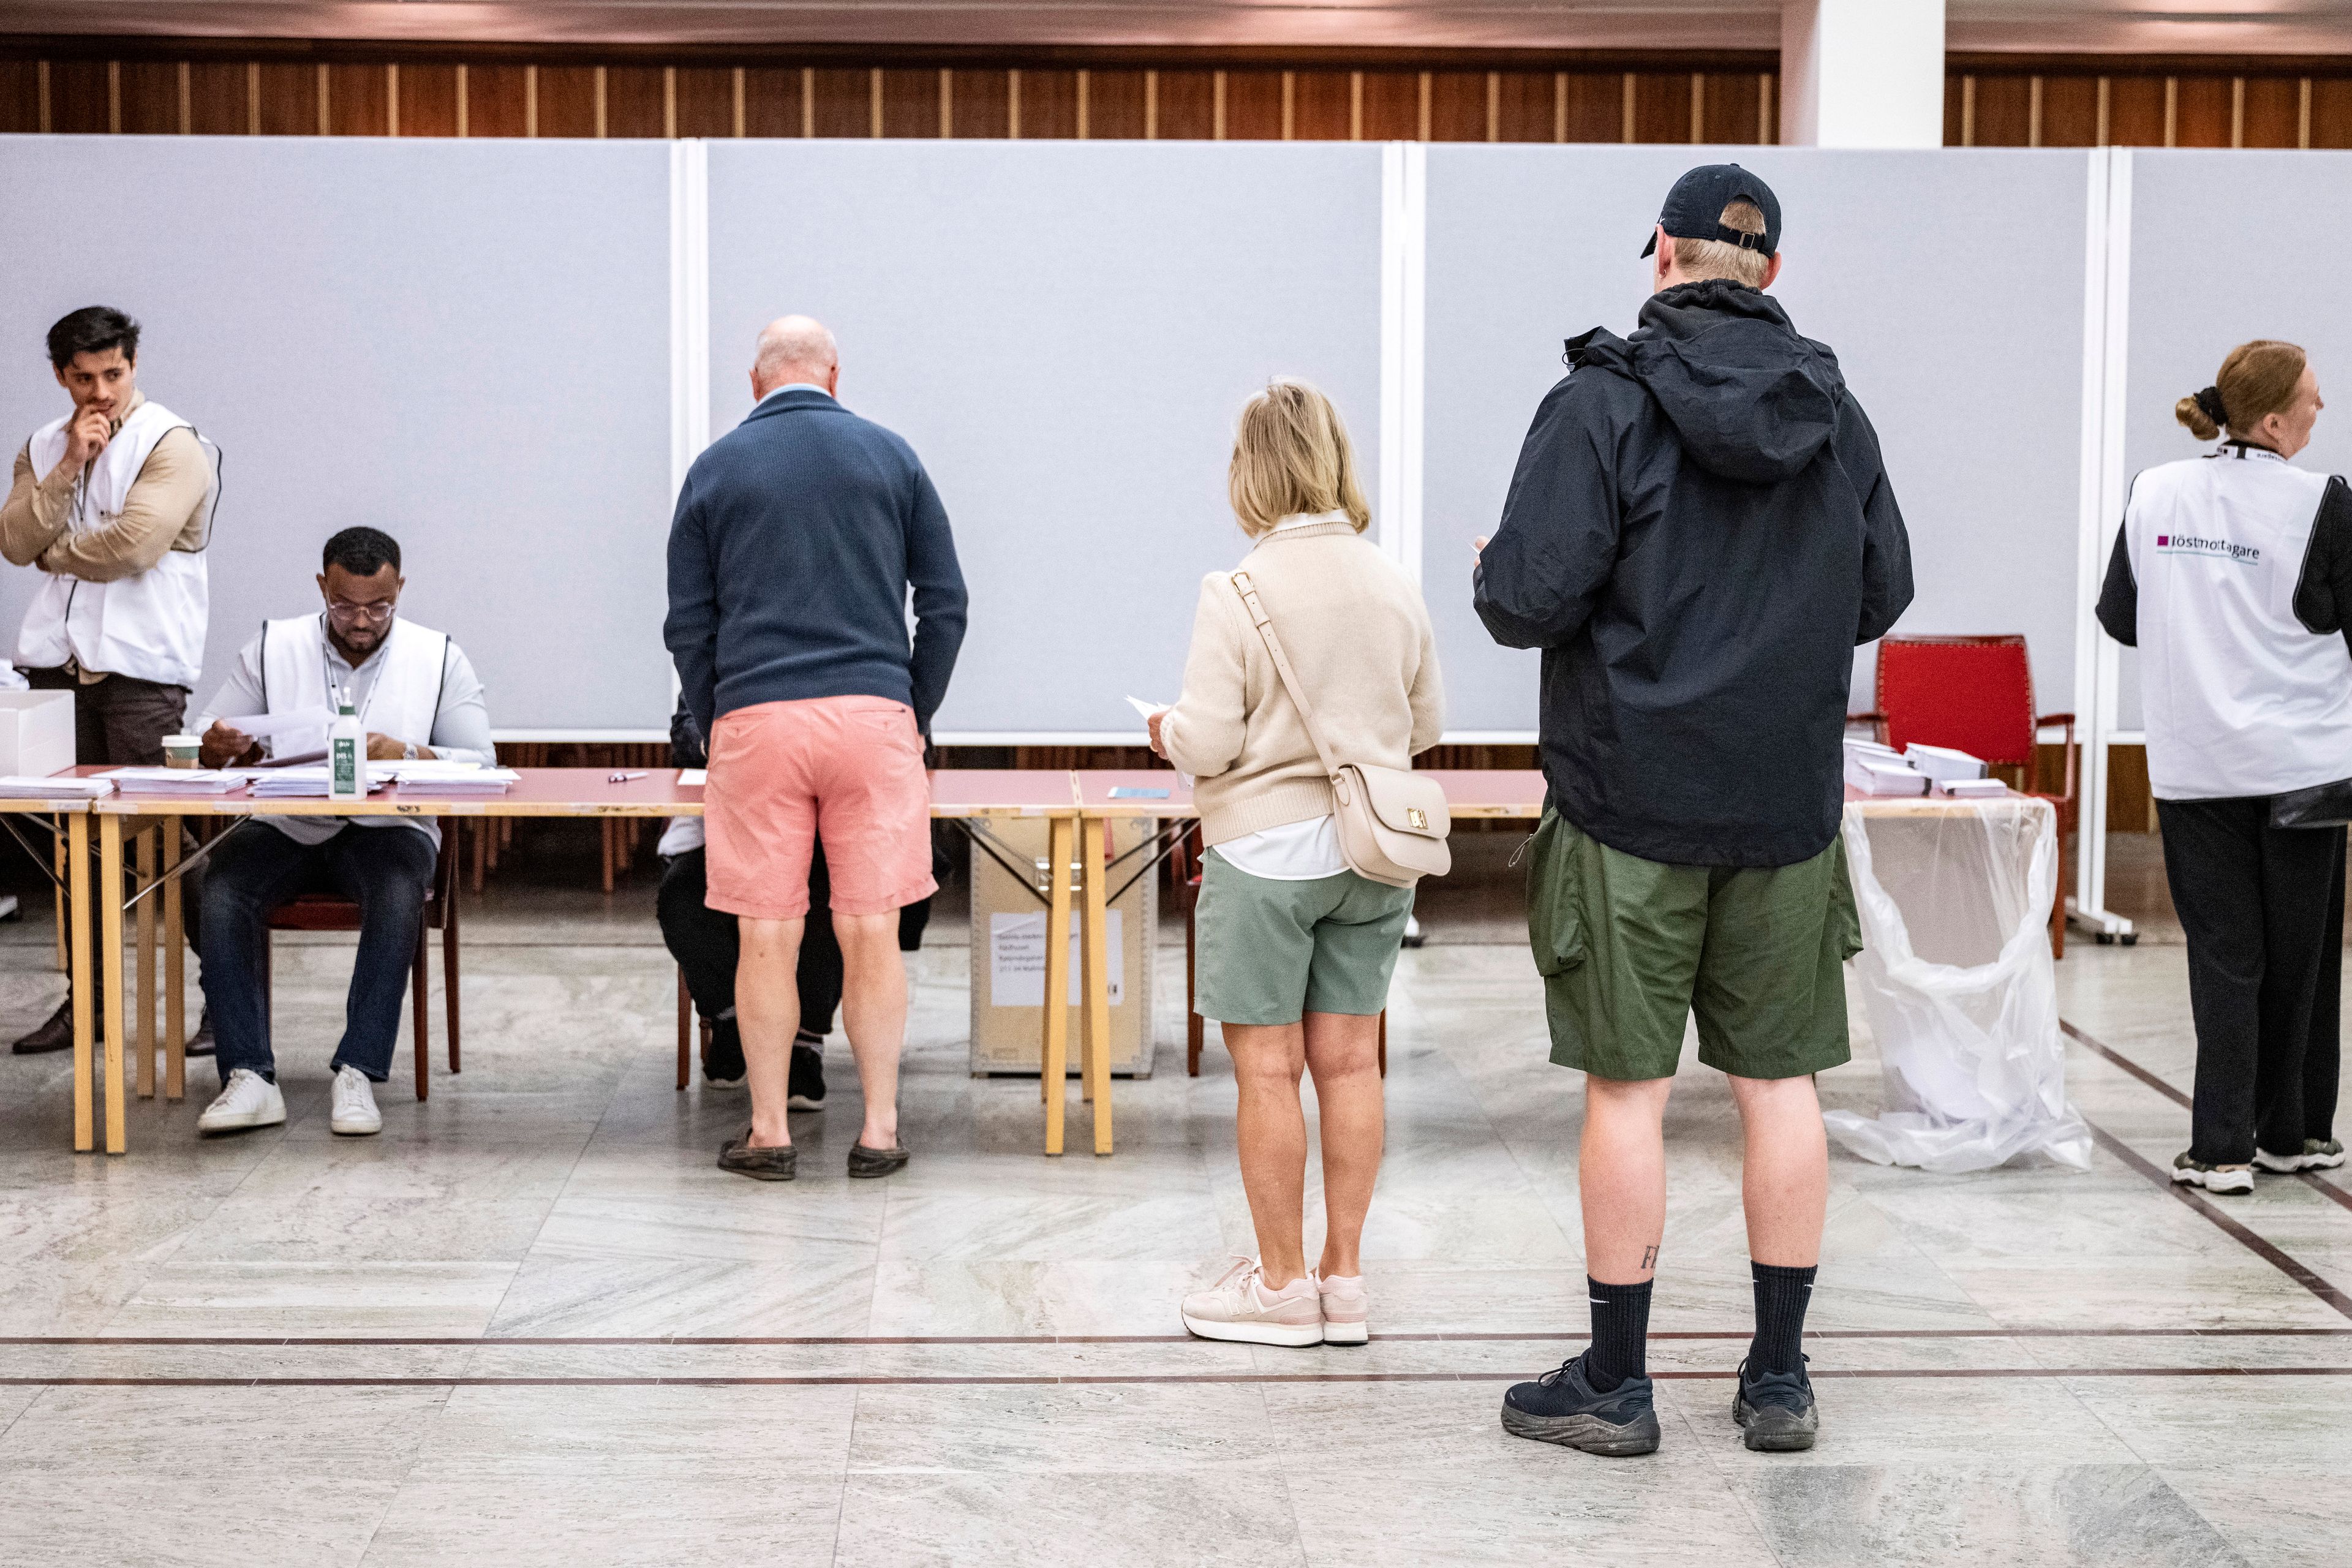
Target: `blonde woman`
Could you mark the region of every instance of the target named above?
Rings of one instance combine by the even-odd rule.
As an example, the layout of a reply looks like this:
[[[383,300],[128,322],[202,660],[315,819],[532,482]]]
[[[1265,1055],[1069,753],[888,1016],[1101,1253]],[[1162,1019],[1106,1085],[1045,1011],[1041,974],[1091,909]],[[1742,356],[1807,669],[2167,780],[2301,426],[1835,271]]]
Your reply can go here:
[[[1238,1082],[1238,1152],[1260,1254],[1182,1305],[1184,1325],[1201,1337],[1276,1345],[1365,1342],[1369,1312],[1358,1250],[1383,1144],[1377,1031],[1413,893],[1358,877],[1340,856],[1328,774],[1228,572],[1204,578],[1180,701],[1150,721],[1153,750],[1194,777],[1206,853],[1198,913],[1198,1011],[1221,1022]],[[1255,546],[1243,564],[1339,760],[1402,769],[1441,736],[1444,703],[1429,618],[1417,588],[1362,535],[1370,521],[1345,426],[1328,400],[1310,384],[1285,379],[1251,399],[1242,414],[1228,476],[1231,505]],[[1299,1089],[1302,1070],[1314,1076],[1322,1140],[1326,1238],[1316,1269],[1307,1269],[1301,1230],[1307,1138]]]

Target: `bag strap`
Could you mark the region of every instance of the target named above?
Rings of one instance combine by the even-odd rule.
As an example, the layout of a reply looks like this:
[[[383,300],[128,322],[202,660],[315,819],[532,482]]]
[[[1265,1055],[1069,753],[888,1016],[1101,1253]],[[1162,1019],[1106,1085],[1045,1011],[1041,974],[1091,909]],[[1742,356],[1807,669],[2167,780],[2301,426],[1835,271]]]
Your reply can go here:
[[[1231,582],[1263,639],[1281,681],[1296,707],[1327,774],[1336,781],[1340,771],[1316,721],[1312,709],[1247,572],[1237,570],[1231,574]]]

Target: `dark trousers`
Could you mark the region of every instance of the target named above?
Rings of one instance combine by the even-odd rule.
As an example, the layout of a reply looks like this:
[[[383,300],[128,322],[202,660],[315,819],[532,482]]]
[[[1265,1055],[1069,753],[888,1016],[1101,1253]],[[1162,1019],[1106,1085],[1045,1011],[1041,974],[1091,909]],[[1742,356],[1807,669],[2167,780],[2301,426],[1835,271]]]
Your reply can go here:
[[[2276,1154],[2299,1153],[2305,1139],[2329,1140],[2338,1089],[2346,844],[2344,829],[2274,829],[2267,796],[2158,802],[2168,880],[2187,939],[2197,1049],[2191,1158],[2213,1164],[2245,1164],[2258,1147]]]
[[[337,892],[360,905],[362,928],[347,1002],[345,1028],[330,1068],[352,1066],[377,1083],[388,1078],[436,850],[430,836],[407,826],[347,826],[320,845],[303,846],[265,822],[241,827],[213,854],[205,885],[202,981],[217,1042],[216,1064],[223,1081],[240,1067],[275,1080],[266,984],[269,913],[301,893]]]
[[[732,1008],[740,942],[736,917],[706,907],[706,851],[698,848],[668,858],[657,899],[657,916],[666,944],[681,968],[697,1009],[704,1018],[717,1018]],[[817,1036],[830,1035],[844,989],[844,961],[829,912],[829,879],[821,843],[813,853],[809,881],[811,907],[805,920],[796,971],[802,1031]],[[919,947],[931,908],[926,899],[899,911],[899,946],[906,952]]]
[[[35,668],[22,671],[34,690],[68,690],[75,693],[76,761],[79,765],[157,766],[164,763],[163,739],[182,731],[189,689],[116,674],[87,685],[66,668]],[[190,895],[200,886],[201,868],[184,878],[184,926],[190,946],[200,951],[198,898]],[[100,951],[95,897],[87,913],[93,955]],[[96,855],[93,842],[91,882],[96,885]],[[98,990],[97,964],[93,963],[93,993]]]

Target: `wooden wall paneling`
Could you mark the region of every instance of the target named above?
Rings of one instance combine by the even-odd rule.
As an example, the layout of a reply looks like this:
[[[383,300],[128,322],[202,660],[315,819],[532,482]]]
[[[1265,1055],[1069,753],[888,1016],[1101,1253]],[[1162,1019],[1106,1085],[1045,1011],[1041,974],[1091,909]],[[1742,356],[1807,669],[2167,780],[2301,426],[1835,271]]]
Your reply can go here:
[[[1623,139],[1624,75],[1618,71],[1574,71],[1567,73],[1565,84],[1566,111],[1565,140],[1573,142],[1621,142]]]
[[[468,137],[520,138],[529,132],[530,69],[519,65],[470,65],[466,86]]]
[[[2231,147],[2233,81],[2227,76],[2183,76],[2177,78],[2178,88],[2175,145],[2185,147]]]
[[[717,139],[732,138],[735,134],[734,69],[725,67],[679,67],[674,71],[676,136]],[[935,110],[937,72],[918,72],[930,81]]]
[[[0,133],[37,133],[41,129],[39,112],[39,62],[34,58],[0,60]]]
[[[1944,144],[1949,148],[1969,145],[1969,102],[1974,90],[1974,79],[1970,73],[1953,71],[1947,74],[1944,104]]]
[[[659,67],[615,66],[606,68],[604,135],[608,138],[661,138],[667,134],[667,122],[665,71]],[[408,133],[404,114],[403,133]]]
[[[398,134],[404,137],[448,137],[457,134],[457,67],[449,64],[404,62],[398,69]]]
[[[2352,149],[2352,78],[2316,78],[2311,81],[2311,148]]]
[[[1486,142],[1488,138],[1488,74],[1484,71],[1448,70],[1429,72],[1429,115],[1427,136],[1433,142]]]
[[[873,88],[870,71],[866,68],[817,68],[810,83],[814,89],[813,124],[814,134],[822,137],[873,137]]]
[[[327,121],[335,136],[383,136],[391,131],[391,102],[383,66],[327,66]],[[241,99],[245,68],[237,65]]]
[[[1556,73],[1548,71],[1505,71],[1498,73],[1496,95],[1496,128],[1498,141],[1552,142],[1556,129]]]
[[[1710,72],[1704,75],[1703,130],[1706,142],[1720,144],[1753,144],[1758,142],[1759,112],[1763,106],[1764,80],[1758,72]]]
[[[1294,140],[1342,141],[1350,139],[1353,116],[1354,72],[1338,69],[1304,69],[1294,72],[1292,97],[1292,135]]]
[[[593,138],[597,133],[597,82],[595,68],[540,66],[536,73],[536,135],[544,138]]]
[[[253,96],[256,127],[259,134],[288,136],[315,136],[319,132],[318,71],[310,62],[260,61],[248,84]]]
[[[803,73],[799,68],[747,68],[744,74],[744,128],[746,136],[767,138],[797,137],[803,135]]]
[[[1009,134],[1009,79],[1005,69],[956,68],[951,79],[951,134],[958,138],[1003,138]]]
[[[2249,147],[2294,149],[2299,146],[2302,90],[2302,79],[2292,77],[2251,77],[2244,79],[2243,146]]]
[[[1020,103],[1020,135],[1022,139],[1075,139],[1078,132],[1077,99],[1077,72],[1074,69],[1024,69],[1021,75]]]
[[[247,134],[250,121],[247,70],[242,63],[209,60],[189,62],[187,74],[188,123],[191,133],[204,135]],[[375,72],[381,83],[381,68]]]
[[[1362,141],[1412,140],[1420,136],[1420,79],[1417,71],[1366,70],[1362,75]]]
[[[2041,121],[2041,145],[2047,147],[2086,147],[2098,145],[2098,121],[2099,78],[2084,75],[2063,75],[2043,78]]]
[[[1141,70],[1090,70],[1088,84],[1088,132],[1089,138],[1142,140],[1146,133],[1146,73]]]
[[[884,68],[881,73],[883,132],[886,137],[937,139],[940,133],[940,71],[935,68]]]
[[[178,62],[170,60],[127,60],[120,63],[118,74],[119,130],[125,134],[176,134],[181,131]]]
[[[1227,69],[1225,75],[1224,139],[1230,140],[1283,140],[1283,72],[1277,69]]]
[[[1691,141],[1692,80],[1688,72],[1635,73],[1634,81],[1633,140],[1640,142],[1686,143]]]
[[[69,59],[49,61],[49,129],[52,133],[106,134],[110,122],[108,62],[102,60]]]
[[[2109,145],[2161,147],[2166,144],[2166,79],[2158,76],[2110,76],[2109,79],[2108,142]]]
[[[1158,70],[1156,78],[1156,137],[1164,140],[1209,140],[1214,134],[1215,105],[1214,72],[1205,69]]]
[[[1977,73],[1975,79],[1972,145],[1979,147],[2025,147],[2030,145],[2032,88],[2030,79],[2023,75]]]

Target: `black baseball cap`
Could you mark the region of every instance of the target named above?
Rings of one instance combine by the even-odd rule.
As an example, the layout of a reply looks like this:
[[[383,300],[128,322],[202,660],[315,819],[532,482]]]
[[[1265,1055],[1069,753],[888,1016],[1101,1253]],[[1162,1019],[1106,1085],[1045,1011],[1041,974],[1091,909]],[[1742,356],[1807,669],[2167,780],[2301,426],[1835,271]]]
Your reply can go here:
[[[1657,222],[1668,236],[1678,238],[1718,240],[1769,256],[1778,251],[1782,219],[1777,198],[1766,182],[1736,163],[1700,166],[1680,176],[1669,192]],[[1754,204],[1763,215],[1765,228],[1761,237],[1721,225],[1720,215],[1728,205],[1742,198]],[[1641,255],[1646,258],[1655,251],[1654,231]]]

